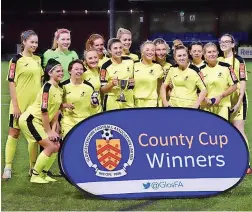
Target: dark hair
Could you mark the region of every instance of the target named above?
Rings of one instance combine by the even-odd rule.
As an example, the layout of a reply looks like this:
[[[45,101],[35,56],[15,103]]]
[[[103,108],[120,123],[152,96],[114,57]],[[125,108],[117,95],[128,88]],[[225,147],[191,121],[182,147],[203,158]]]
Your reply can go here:
[[[57,65],[61,65],[60,62],[59,62],[56,60],[52,58],[50,59],[49,59],[46,66],[44,70],[44,82],[49,81],[50,79],[50,77],[48,73],[54,69]]]
[[[232,66],[234,70],[235,68],[235,53],[236,55],[235,48],[235,44],[233,48],[232,49],[233,57]],[[232,43],[236,44],[235,43],[235,40],[233,36],[230,34],[226,33],[224,34],[220,37],[226,36],[230,38]]]
[[[192,46],[196,45],[200,45],[202,48],[203,50],[203,46],[202,42],[198,41],[192,41],[194,42],[190,43],[189,48],[190,51],[192,48]]]
[[[21,53],[24,49],[24,46],[23,41],[26,41],[29,37],[33,35],[36,36],[38,35],[32,30],[28,30],[21,33]]]
[[[72,70],[73,66],[73,65],[77,63],[82,65],[83,66],[83,70],[85,70],[85,68],[82,60],[77,59],[72,61],[71,61],[68,66],[68,72],[70,72]]]

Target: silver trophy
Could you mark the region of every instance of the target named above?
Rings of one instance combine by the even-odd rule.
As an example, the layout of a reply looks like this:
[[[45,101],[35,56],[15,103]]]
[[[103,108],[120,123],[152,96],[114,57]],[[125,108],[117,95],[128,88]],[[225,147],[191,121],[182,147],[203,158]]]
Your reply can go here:
[[[121,90],[121,91],[120,95],[116,101],[122,102],[126,102],[126,100],[125,96],[123,92],[126,88],[128,84],[128,80],[119,80],[119,86]]]

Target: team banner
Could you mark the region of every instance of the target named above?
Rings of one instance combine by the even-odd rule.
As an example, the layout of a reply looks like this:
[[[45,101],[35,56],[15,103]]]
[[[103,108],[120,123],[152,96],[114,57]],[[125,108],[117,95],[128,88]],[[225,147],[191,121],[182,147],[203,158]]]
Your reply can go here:
[[[252,58],[252,47],[238,47],[238,55],[242,57],[243,58]]]
[[[65,178],[79,189],[100,197],[114,199],[127,198],[131,199],[138,198],[166,198],[189,197],[204,197],[218,194],[238,185],[245,175],[248,164],[248,148],[245,141],[239,131],[228,122],[219,116],[203,111],[193,109],[173,108],[144,108],[142,109],[131,109],[110,111],[93,116],[80,123],[68,133],[61,148],[59,156],[61,169]]]

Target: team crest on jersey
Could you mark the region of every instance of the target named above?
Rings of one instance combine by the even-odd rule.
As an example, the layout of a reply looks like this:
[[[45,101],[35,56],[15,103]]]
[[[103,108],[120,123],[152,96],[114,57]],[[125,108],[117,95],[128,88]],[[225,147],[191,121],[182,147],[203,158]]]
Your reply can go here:
[[[246,78],[245,69],[245,64],[242,64],[241,62],[240,67],[240,78],[242,79]]]
[[[114,125],[109,125],[107,124],[98,126],[89,132],[85,139],[84,143],[83,152],[85,160],[87,164],[90,168],[94,168],[96,176],[107,178],[116,178],[124,176],[127,174],[127,169],[132,165],[134,158],[134,148],[133,143],[129,135],[122,129]]]
[[[222,73],[220,71],[218,74],[218,77],[222,77]]]

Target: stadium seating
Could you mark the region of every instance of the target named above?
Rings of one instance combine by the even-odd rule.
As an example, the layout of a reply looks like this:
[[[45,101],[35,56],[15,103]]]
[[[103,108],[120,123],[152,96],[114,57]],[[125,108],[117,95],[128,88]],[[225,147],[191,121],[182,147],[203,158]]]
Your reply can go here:
[[[204,43],[209,42],[217,42],[218,40],[218,39],[215,34],[216,33],[208,32],[194,32],[176,33],[170,32],[166,33],[158,32],[157,33],[153,33],[149,38],[150,40],[154,40],[156,38],[162,38],[168,42],[169,44],[172,43],[173,40],[178,39],[182,40],[184,44],[197,40],[199,40]],[[237,43],[238,42],[243,42],[248,41],[248,33],[246,32],[227,32],[233,35]]]

